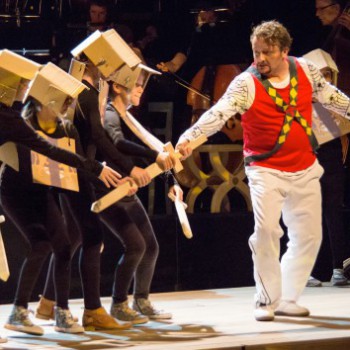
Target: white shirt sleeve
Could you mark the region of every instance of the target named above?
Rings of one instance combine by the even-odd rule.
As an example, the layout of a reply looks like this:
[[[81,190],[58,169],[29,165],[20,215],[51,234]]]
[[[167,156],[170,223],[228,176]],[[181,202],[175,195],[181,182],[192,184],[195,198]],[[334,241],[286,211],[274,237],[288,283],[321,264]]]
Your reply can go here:
[[[350,119],[350,100],[348,96],[347,96],[333,85],[327,82],[320,71],[313,63],[308,60],[304,58],[299,58],[298,60],[306,74],[312,86],[313,90],[313,97],[317,99],[325,108],[335,112],[340,115],[346,117],[344,118]]]
[[[204,113],[196,123],[190,128],[184,132],[180,139],[185,139],[190,140],[198,137],[199,135],[204,134],[207,136],[211,136],[222,128],[227,120],[234,116],[237,113],[242,114],[250,108],[254,100],[255,94],[255,87],[253,78],[250,73],[243,72],[232,81],[224,94],[217,103]]]

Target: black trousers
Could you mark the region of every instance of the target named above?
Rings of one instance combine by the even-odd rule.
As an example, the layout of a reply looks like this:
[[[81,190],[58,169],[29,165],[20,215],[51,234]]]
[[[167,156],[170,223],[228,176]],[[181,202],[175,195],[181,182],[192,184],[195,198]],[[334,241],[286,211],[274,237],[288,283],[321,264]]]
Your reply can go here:
[[[346,258],[346,239],[344,229],[344,203],[345,181],[345,173],[342,161],[342,153],[340,139],[336,139],[328,143],[322,145],[318,153],[318,159],[324,170],[324,174],[321,179],[322,202],[323,226],[327,228],[328,235],[331,249],[333,269],[339,268],[339,269],[343,268],[343,262]]]
[[[1,186],[1,204],[5,214],[14,224],[22,234],[29,246],[29,251],[27,256],[23,263],[18,282],[14,303],[15,305],[27,308],[35,285],[43,265],[49,255],[53,251],[53,278],[55,294],[55,298],[57,305],[63,308],[68,308],[68,304],[70,281],[70,242],[57,200],[57,196],[46,187],[42,186],[42,190],[34,191],[29,189],[25,192],[21,191],[9,191],[7,186]]]
[[[71,257],[79,250],[80,251],[79,262],[79,268],[84,300],[84,307],[91,310],[101,307],[100,294],[100,252],[103,241],[103,228],[97,215],[90,211],[91,204],[95,198],[91,186],[85,183],[80,183],[80,193],[71,192],[60,195],[60,204],[67,228],[71,244]],[[46,299],[54,300],[53,265],[54,257],[52,256],[43,295]]]
[[[100,217],[102,221],[121,242],[124,248],[124,253],[120,259],[116,267],[112,294],[113,302],[118,303],[127,300],[127,295],[133,279],[134,283],[133,293],[135,298],[147,298],[149,294],[151,282],[153,277],[155,266],[159,251],[159,247],[154,232],[147,214],[137,195],[130,197],[126,197],[117,203],[110,207],[100,213]]]

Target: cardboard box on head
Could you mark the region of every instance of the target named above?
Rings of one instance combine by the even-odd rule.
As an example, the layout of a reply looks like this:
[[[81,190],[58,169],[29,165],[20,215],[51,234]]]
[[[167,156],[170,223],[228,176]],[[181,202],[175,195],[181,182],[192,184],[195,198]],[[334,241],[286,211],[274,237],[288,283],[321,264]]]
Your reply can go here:
[[[304,55],[302,56],[305,58],[309,60],[315,64],[319,69],[322,69],[328,67],[332,70],[338,73],[339,71],[337,66],[330,54],[325,51],[321,49],[316,49],[311,51]]]
[[[98,68],[104,78],[108,79],[111,74],[124,65],[130,67],[134,67],[141,63],[141,59],[136,54],[114,29],[111,29],[104,32],[103,33],[97,30],[70,52],[76,58],[83,53],[87,56],[92,63]]]
[[[17,95],[17,91],[19,86],[22,79],[29,80],[33,79],[37,71],[40,69],[41,65],[38,64],[6,49],[0,51],[0,102],[10,107],[14,102]]]
[[[112,74],[109,79],[110,80],[130,90],[137,84],[138,84],[145,88],[149,79],[152,74],[160,75],[161,73],[141,63],[135,67],[131,68],[126,65],[123,66]]]
[[[324,108],[318,101],[313,104],[313,113],[312,128],[319,144],[321,145],[334,139],[350,133],[350,121],[335,113]],[[303,57],[314,63],[320,70],[330,69],[332,73],[332,84],[336,85],[338,70],[337,66],[330,54],[320,49],[316,49],[304,55]]]
[[[329,53],[321,49],[316,49],[311,51],[304,55],[302,56],[312,62],[321,70],[327,68],[329,68],[332,72],[332,83],[337,86],[337,76],[339,72],[338,68],[335,62]]]
[[[31,84],[27,92],[26,97],[31,96],[45,106],[49,106],[58,115],[62,115],[62,108],[67,98],[75,99],[86,87],[84,84],[52,63],[50,62],[43,67],[36,75]]]

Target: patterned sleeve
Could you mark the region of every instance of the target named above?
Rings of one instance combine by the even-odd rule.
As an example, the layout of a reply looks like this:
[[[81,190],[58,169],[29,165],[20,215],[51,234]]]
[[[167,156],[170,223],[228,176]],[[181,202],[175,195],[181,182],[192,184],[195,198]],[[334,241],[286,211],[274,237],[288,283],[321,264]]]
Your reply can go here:
[[[313,89],[313,95],[325,108],[335,112],[338,114],[350,119],[350,100],[348,96],[347,96],[333,85],[327,82],[320,71],[313,63],[308,60],[304,59],[300,59],[300,63],[301,63],[312,85]]]
[[[186,139],[190,140],[196,138],[201,134],[205,134],[207,136],[211,136],[222,128],[227,120],[237,113],[243,114],[245,112],[249,109],[253,102],[255,93],[255,87],[253,79],[250,74],[243,72],[233,80],[224,94],[216,104],[203,114],[197,122],[190,128],[184,132],[180,139]]]

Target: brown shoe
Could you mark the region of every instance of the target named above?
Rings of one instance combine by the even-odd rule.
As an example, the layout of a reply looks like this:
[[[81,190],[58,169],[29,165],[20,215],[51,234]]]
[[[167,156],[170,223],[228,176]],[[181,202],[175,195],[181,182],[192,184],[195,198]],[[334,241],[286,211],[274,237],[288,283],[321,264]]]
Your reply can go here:
[[[42,296],[40,296],[40,298],[38,306],[36,310],[35,317],[39,319],[48,320],[54,320],[55,316],[54,311],[55,301],[47,299]]]
[[[92,310],[84,309],[83,318],[82,322],[85,329],[89,331],[102,330],[122,330],[131,328],[132,324],[129,322],[118,323],[116,319],[109,315],[103,307]]]
[[[40,298],[38,306],[35,313],[35,317],[39,319],[48,320],[55,320],[55,315],[54,308],[56,304],[55,301],[47,299],[40,295]],[[78,317],[73,317],[74,322],[78,322]]]

